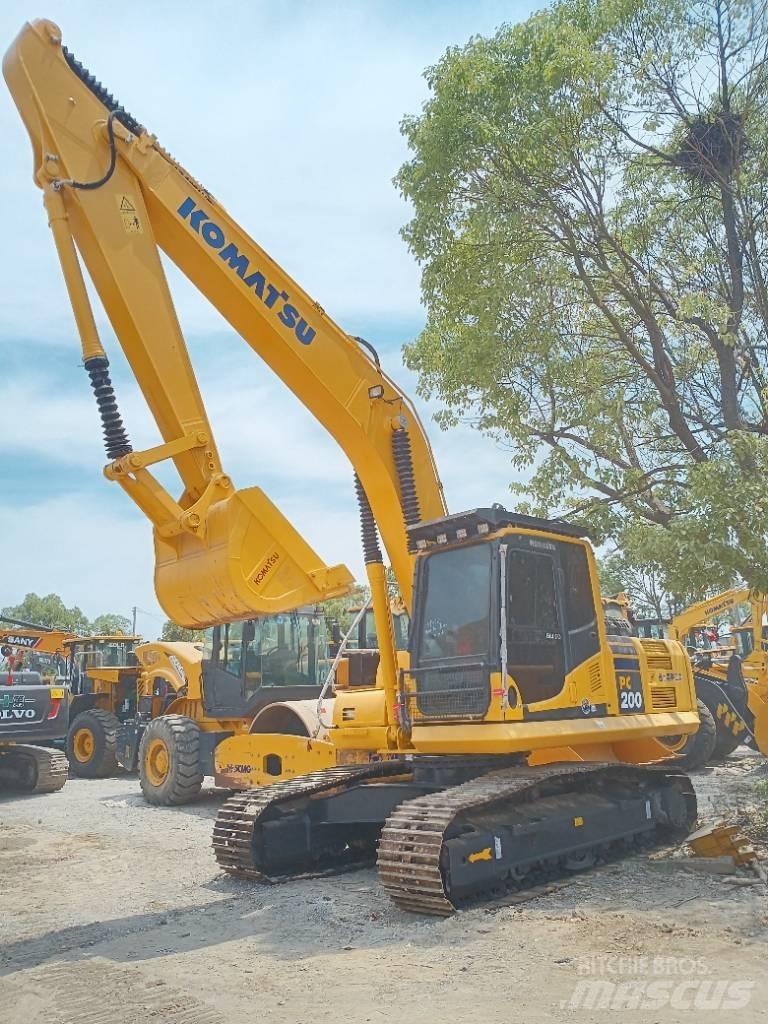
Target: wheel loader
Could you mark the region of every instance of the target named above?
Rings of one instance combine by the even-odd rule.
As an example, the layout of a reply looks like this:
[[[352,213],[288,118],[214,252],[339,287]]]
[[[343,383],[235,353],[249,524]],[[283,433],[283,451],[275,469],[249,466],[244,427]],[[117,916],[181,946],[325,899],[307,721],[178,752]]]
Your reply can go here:
[[[748,743],[764,754],[768,754],[768,649],[765,640],[766,597],[745,587],[741,587],[718,593],[688,607],[667,622],[656,620],[635,621],[625,594],[602,599],[607,622],[610,632],[632,632],[650,640],[669,637],[683,644],[692,660],[699,716],[701,724],[697,733],[668,737],[664,741],[687,769],[695,769],[726,757],[742,743]],[[747,610],[745,622],[731,627],[728,644],[700,646],[697,638],[717,627],[714,618],[733,613],[740,608]]]
[[[133,650],[142,637],[105,634],[87,637],[26,622],[1,618],[1,622],[12,623],[12,628],[0,629],[1,652],[12,667],[36,656],[51,656],[52,662],[48,669],[52,682],[66,687],[69,704],[69,725],[64,744],[72,774],[84,778],[106,777],[117,770],[116,737],[121,721],[135,714],[139,669]]]
[[[41,190],[102,425],[108,461],[104,475],[123,489],[153,524],[157,599],[174,622],[193,628],[219,627],[219,639],[204,660],[212,679],[220,679],[231,653],[226,624],[348,594],[354,579],[345,565],[327,565],[258,487],[237,488],[224,470],[160,261],[161,248],[336,441],[351,463],[378,644],[375,673],[337,671],[332,706],[321,706],[310,736],[280,725],[268,733],[241,732],[215,745],[216,773],[244,790],[224,803],[215,823],[213,846],[220,867],[235,877],[263,881],[350,867],[376,858],[382,885],[399,907],[442,915],[558,871],[580,870],[648,843],[685,836],[696,821],[695,792],[662,738],[693,733],[699,726],[690,660],[678,642],[608,636],[604,624],[593,551],[578,524],[533,518],[492,505],[449,515],[429,442],[412,402],[383,370],[380,355],[369,341],[347,333],[249,236],[206,187],[184,168],[67,48],[54,22],[26,24],[4,58],[3,74],[32,141],[35,183]],[[161,440],[153,448],[135,451],[123,421],[83,275],[84,264],[158,427]],[[406,653],[395,646],[383,548],[412,625]],[[241,631],[237,691],[245,691],[253,640]],[[175,498],[152,470],[171,461],[184,485]],[[298,707],[286,702],[287,722],[296,722]]]

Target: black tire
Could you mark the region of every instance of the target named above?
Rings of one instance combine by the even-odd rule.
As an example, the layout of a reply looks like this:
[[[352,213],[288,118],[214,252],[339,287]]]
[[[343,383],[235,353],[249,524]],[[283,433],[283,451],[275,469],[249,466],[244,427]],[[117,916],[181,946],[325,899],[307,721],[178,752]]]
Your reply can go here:
[[[685,737],[681,745],[675,742],[676,738],[659,737],[661,742],[674,748],[679,757],[677,764],[687,770],[695,770],[705,766],[709,762],[714,759],[714,754],[717,737],[717,728],[714,718],[706,704],[702,700],[697,700],[697,710],[700,720],[699,728],[696,732]]]
[[[744,729],[735,736],[732,730],[724,726],[720,720],[716,720],[716,726],[717,732],[714,753],[715,760],[725,760],[735,749],[746,741],[750,734]]]
[[[139,748],[139,776],[142,792],[146,801],[155,805],[166,806],[181,805],[191,802],[198,796],[204,778],[200,764],[200,729],[194,721],[179,715],[166,715],[157,718],[150,722],[144,731]],[[166,771],[162,770],[162,758],[167,758]]]
[[[70,725],[66,740],[66,751],[71,773],[76,776],[86,778],[101,778],[109,776],[116,772],[118,764],[116,755],[118,720],[113,714],[98,708],[93,708],[78,714]],[[88,742],[83,742],[87,736]]]

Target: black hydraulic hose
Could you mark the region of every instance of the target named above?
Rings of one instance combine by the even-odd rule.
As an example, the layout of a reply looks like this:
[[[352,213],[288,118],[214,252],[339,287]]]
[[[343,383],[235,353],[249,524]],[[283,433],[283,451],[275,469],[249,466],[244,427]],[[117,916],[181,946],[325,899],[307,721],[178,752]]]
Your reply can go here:
[[[400,488],[400,498],[403,517],[406,528],[417,525],[421,520],[421,516],[414,472],[410,436],[405,428],[400,427],[392,432],[392,442],[393,458],[398,476]],[[413,545],[409,538],[409,550],[413,550]]]
[[[366,564],[383,563],[382,553],[380,548],[375,520],[368,499],[358,475],[356,473],[354,479],[356,493],[359,507],[364,560]]]
[[[111,461],[131,453],[133,449],[121,418],[109,373],[109,362],[106,356],[94,356],[86,361],[85,365],[96,400],[103,428],[104,443],[107,456]]]
[[[110,151],[110,162],[106,172],[100,179],[89,182],[79,182],[74,180],[70,180],[60,183],[79,190],[94,190],[99,188],[106,184],[112,176],[116,166],[117,154],[113,123],[120,112],[114,109],[109,115],[107,122],[107,128]]]
[[[136,135],[140,135],[144,131],[143,127],[136,118],[129,114],[116,99],[75,56],[67,47],[62,45],[62,53],[67,64],[76,76],[103,105],[109,111],[113,111],[118,120],[131,132]]]
[[[369,351],[377,368],[380,369],[380,360],[377,351],[371,343],[359,336],[354,336],[354,340]]]

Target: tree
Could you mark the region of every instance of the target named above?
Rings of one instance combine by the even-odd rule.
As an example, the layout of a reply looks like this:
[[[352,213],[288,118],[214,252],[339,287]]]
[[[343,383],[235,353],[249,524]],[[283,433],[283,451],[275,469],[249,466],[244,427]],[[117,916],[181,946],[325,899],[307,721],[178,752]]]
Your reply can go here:
[[[351,592],[346,596],[325,601],[321,606],[325,615],[326,623],[329,632],[334,621],[338,623],[343,635],[351,625],[357,610],[369,599],[369,589],[365,586],[356,585]]]
[[[511,449],[511,466],[532,476],[510,489],[526,501],[523,510],[581,517],[599,540],[613,538],[636,565],[653,552],[674,592],[701,590],[738,575],[754,586],[768,590],[768,370],[768,282],[764,265],[768,246],[768,31],[765,4],[746,0],[561,0],[545,12],[449,51],[425,74],[432,94],[420,115],[406,118],[401,126],[413,154],[396,179],[415,212],[403,235],[422,268],[422,290],[429,317],[424,332],[406,348],[406,363],[420,373],[420,392],[443,401],[442,426],[464,418]]]
[[[34,593],[28,593],[20,604],[3,608],[1,615],[35,624],[62,630],[68,630],[74,633],[87,633],[89,629],[89,621],[79,607],[67,608],[61,598],[54,593],[42,597]]]
[[[617,550],[597,561],[602,592],[607,596],[622,592],[626,593],[635,616],[641,618],[670,619],[685,607],[702,598],[702,594],[693,592],[673,593],[669,588],[662,565],[650,559],[641,563],[635,563],[623,552]]]
[[[95,634],[127,634],[131,632],[132,627],[132,623],[130,619],[122,615],[111,613],[106,613],[98,616],[90,623],[90,631]]]
[[[177,625],[171,619],[165,621],[162,630],[161,639],[168,641],[177,641],[198,642],[202,640],[204,636],[204,631],[185,628]]]

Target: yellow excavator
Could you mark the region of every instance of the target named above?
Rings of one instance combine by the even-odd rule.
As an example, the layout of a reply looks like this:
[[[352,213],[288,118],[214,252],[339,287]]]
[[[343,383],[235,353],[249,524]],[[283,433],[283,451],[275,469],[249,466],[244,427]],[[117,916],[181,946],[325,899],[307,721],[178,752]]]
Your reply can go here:
[[[742,743],[749,742],[763,754],[768,755],[768,652],[763,634],[763,626],[768,610],[768,598],[746,587],[736,587],[689,606],[671,620],[668,631],[670,637],[685,644],[693,631],[704,623],[742,607],[749,610],[745,622],[731,629],[730,645],[726,648],[705,649],[692,644],[688,649],[693,662],[696,689],[699,699],[705,704],[714,722],[713,757],[721,760]],[[681,738],[684,747],[690,740]]]
[[[344,566],[327,566],[258,488],[235,489],[220,460],[162,269],[161,248],[335,439],[352,463],[378,646],[373,683],[335,664],[335,691],[319,702],[319,728],[309,736],[286,731],[231,736],[215,749],[217,772],[244,790],[224,803],[214,829],[217,863],[233,876],[265,881],[377,860],[380,878],[396,904],[411,910],[441,915],[553,871],[576,870],[660,836],[686,834],[696,820],[696,795],[659,738],[695,732],[699,724],[690,662],[679,643],[606,636],[593,553],[579,526],[520,515],[495,505],[448,516],[428,439],[410,401],[383,371],[373,346],[344,332],[241,228],[206,188],[190,175],[63,45],[60,28],[46,20],[24,26],[3,60],[4,75],[33,144],[35,183],[41,188],[104,429],[108,479],[118,482],[154,524],[157,596],[170,617],[186,627],[218,626],[219,638],[204,661],[204,678],[217,679],[231,646],[221,640],[224,624],[348,593],[353,577]],[[85,286],[81,257],[164,440],[149,450],[134,452],[122,421]],[[411,622],[408,652],[396,650],[381,541]],[[185,489],[174,499],[149,468],[172,459]],[[244,688],[254,639],[241,630],[236,678]],[[173,759],[186,745],[169,737],[163,749]]]

